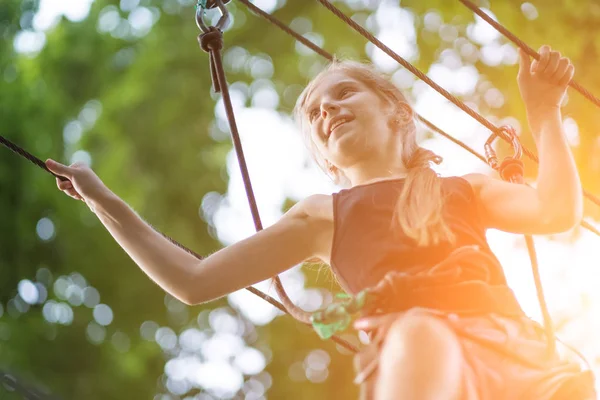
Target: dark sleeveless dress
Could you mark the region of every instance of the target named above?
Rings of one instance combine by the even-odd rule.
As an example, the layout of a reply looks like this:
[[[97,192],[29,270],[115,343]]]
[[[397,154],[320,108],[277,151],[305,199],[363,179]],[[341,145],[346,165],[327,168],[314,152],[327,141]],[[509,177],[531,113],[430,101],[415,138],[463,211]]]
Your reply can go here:
[[[459,177],[443,178],[443,190],[446,197],[444,216],[445,220],[456,236],[457,243],[453,246],[446,244],[428,247],[417,247],[414,241],[396,230],[393,235],[390,226],[398,197],[404,183],[403,179],[380,181],[343,190],[333,195],[334,223],[334,235],[331,258],[331,266],[342,286],[350,293],[355,294],[366,287],[373,286],[388,272],[395,269],[414,272],[431,267],[444,259],[457,247],[476,245],[493,255],[485,238],[485,228],[479,218],[472,188],[465,179]],[[503,272],[500,268],[490,271],[492,284],[506,284],[506,280]]]
[[[342,190],[333,195],[334,231],[331,258],[331,267],[342,287],[349,293],[354,295],[366,288],[375,286],[388,272],[393,271],[417,274],[431,268],[442,261],[458,247],[475,245],[495,259],[485,238],[486,228],[479,217],[476,196],[468,181],[459,177],[443,178],[444,214],[445,221],[456,236],[456,243],[424,247],[420,247],[411,239],[391,227],[396,202],[404,183],[403,179],[379,181]],[[437,309],[417,307],[397,313],[398,319],[407,313],[421,313],[444,321],[455,333],[463,349],[463,393],[461,399],[468,400],[565,399],[587,400],[596,399],[593,389],[593,377],[589,371],[582,372],[578,364],[562,360],[558,355],[547,357],[544,331],[540,325],[526,317],[509,317],[492,313],[485,315],[461,315]],[[379,355],[389,325],[378,327],[367,346],[355,357],[356,383],[361,384],[361,400],[372,399],[376,380]],[[498,262],[488,265],[488,284],[507,287],[506,278]]]

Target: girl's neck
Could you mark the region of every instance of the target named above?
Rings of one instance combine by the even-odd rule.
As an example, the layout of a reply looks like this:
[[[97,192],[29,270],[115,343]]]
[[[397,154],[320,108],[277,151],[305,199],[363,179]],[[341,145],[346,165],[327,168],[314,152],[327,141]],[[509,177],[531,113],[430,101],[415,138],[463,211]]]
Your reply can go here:
[[[376,177],[362,181],[352,185],[353,187],[366,185],[368,184],[385,181],[389,181],[398,180],[406,178],[407,173],[400,173],[396,174],[392,174],[394,175]]]

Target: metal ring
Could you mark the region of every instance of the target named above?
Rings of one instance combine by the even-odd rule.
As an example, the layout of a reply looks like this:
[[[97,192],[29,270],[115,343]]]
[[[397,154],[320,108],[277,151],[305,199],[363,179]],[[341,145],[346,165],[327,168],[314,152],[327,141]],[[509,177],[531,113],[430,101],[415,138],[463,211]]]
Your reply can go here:
[[[495,139],[499,137],[509,142],[513,149],[513,154],[512,158],[519,161],[522,157],[522,147],[515,130],[510,126],[506,125],[501,127],[492,134],[484,144],[484,149],[486,157],[486,160],[493,169],[498,169],[499,163],[495,151],[492,146]]]
[[[211,9],[215,8],[219,6],[219,1],[217,0],[207,0],[205,9]],[[221,0],[224,4],[228,4],[231,0]]]
[[[503,138],[511,143],[514,152],[513,159],[520,160],[522,157],[522,146],[519,140],[514,128],[508,125],[504,125],[499,128],[499,134],[503,136]]]
[[[231,0],[209,0],[207,3],[207,9],[218,7],[222,15],[217,24],[216,23],[216,28],[222,31],[229,22],[230,18],[229,13],[225,4]],[[209,27],[204,23],[203,18],[206,10],[204,7],[198,6],[196,10],[196,15],[195,17],[198,28],[205,33],[209,32]]]

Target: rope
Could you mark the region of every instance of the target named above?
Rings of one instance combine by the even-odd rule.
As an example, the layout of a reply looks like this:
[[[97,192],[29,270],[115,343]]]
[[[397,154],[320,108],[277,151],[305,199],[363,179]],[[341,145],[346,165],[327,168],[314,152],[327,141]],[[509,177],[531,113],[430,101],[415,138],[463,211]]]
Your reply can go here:
[[[476,6],[475,4],[468,0],[458,0],[463,4],[479,16],[499,32],[523,50],[534,59],[539,60],[540,56],[538,53],[506,28],[494,20],[488,15]],[[568,84],[597,106],[600,106],[600,99],[595,96],[585,88],[573,80]]]
[[[38,389],[30,385],[24,383],[14,375],[0,369],[0,387],[4,387],[5,390],[9,391],[13,391],[21,394],[22,398],[28,400],[59,400],[59,398],[53,395],[44,393]]]
[[[409,62],[394,52],[369,32],[339,10],[327,0],[316,0],[319,2],[339,18],[388,55],[407,69],[416,76],[425,82],[443,96],[491,131],[494,133],[499,133],[499,128],[494,125],[488,120],[469,107],[460,100],[433,81]],[[589,199],[600,207],[600,199],[587,191],[583,189],[583,194]],[[523,152],[532,160],[536,163],[539,163],[539,159],[534,153],[523,147]]]
[[[551,315],[550,315],[546,299],[544,294],[543,287],[539,270],[539,264],[532,235],[524,235],[526,244],[532,267],[534,282],[536,289],[536,293],[542,314],[544,328],[546,335],[546,339],[548,347],[547,350],[548,357],[551,357],[556,352],[555,331]]]
[[[296,32],[276,18],[254,5],[247,0],[238,0],[250,9],[254,13],[264,18],[301,43],[323,57],[330,61],[334,59],[333,55]],[[486,159],[464,143],[456,139],[445,132],[417,113],[416,118],[432,130],[440,134],[469,152],[484,162]]]
[[[253,12],[262,17],[266,19],[271,23],[279,28],[283,31],[314,51],[323,57],[331,61],[333,60],[333,56],[329,53],[302,36],[280,21],[276,18],[257,7],[248,0],[237,0],[242,3]]]
[[[218,79],[214,86],[219,88],[222,95],[223,100],[234,146],[239,163],[240,169],[256,231],[262,231],[263,227],[252,186],[246,161],[234,114],[224,70],[222,63],[221,50],[223,46],[222,32],[211,26],[209,31],[202,34],[199,37],[201,48],[210,54],[212,76]],[[287,295],[279,278],[276,276],[274,280],[276,290],[286,308],[293,317],[304,323],[311,323],[310,314],[296,306]]]
[[[344,304],[338,305],[334,304],[327,309],[317,313],[313,325],[320,336],[326,337],[336,331],[345,329],[349,324],[350,316],[357,306],[364,305],[366,301],[362,298],[357,298],[354,303],[352,298]],[[543,316],[548,343],[548,352],[552,354],[555,350],[555,341],[554,330],[543,292],[537,259],[532,237],[525,236],[532,267],[537,294]],[[239,0],[252,11],[269,21],[314,51],[331,61],[333,56],[315,44],[307,40],[272,16],[254,6],[246,0]],[[507,136],[502,128],[497,128],[433,82],[408,62],[388,49],[387,53],[418,76],[428,82],[433,83],[434,88],[438,86],[440,93],[444,92],[454,99],[453,103],[463,109],[462,105],[476,114],[478,118],[468,113],[476,119],[485,121],[484,125],[493,127],[493,134],[506,140]],[[431,129],[449,139],[456,144],[467,150],[487,164],[487,159],[459,140],[454,138],[424,118],[417,114],[417,118]],[[336,8],[326,1],[318,0],[325,6],[356,29],[367,33],[368,39],[375,38],[359,26],[349,19]],[[580,225],[599,236],[600,232],[588,223],[582,220]],[[537,162],[537,157],[526,149],[522,149],[521,144],[517,141],[519,148],[519,154],[522,150]],[[584,190],[584,194],[597,204],[600,204],[598,200]],[[328,321],[329,317],[333,317],[333,321]]]
[[[216,93],[222,90],[234,143],[239,160],[243,178],[257,231],[262,229],[262,227],[248,173],[230,100],[220,52],[222,48],[222,38],[220,45],[210,44],[214,39],[202,41],[202,35],[200,35],[201,47],[211,55],[211,73]],[[317,0],[323,5],[390,56],[449,100],[494,133],[498,133],[500,129],[490,122],[433,81],[410,63],[395,53],[367,31],[348,17],[326,0]],[[310,323],[310,315],[293,304],[285,292],[278,277],[274,277],[276,289],[284,303],[289,303],[284,306],[268,295],[252,287],[245,288],[250,292],[262,298],[283,312],[288,312],[300,321],[306,324]],[[239,0],[255,13],[261,16],[325,58],[333,61],[333,56],[294,31],[269,14],[265,12],[246,0]],[[66,178],[57,176],[47,169],[44,162],[0,136],[0,143],[32,162],[61,180],[66,180]],[[461,141],[454,138],[421,116],[417,114],[417,119],[434,131],[445,137],[485,162],[485,158]],[[172,243],[200,259],[201,256],[155,229],[159,233]],[[358,351],[354,346],[334,336],[332,340],[354,352]],[[587,222],[581,220],[581,225],[585,228],[600,236],[600,232]],[[584,190],[584,195],[600,206],[600,200]],[[537,158],[530,150],[524,149],[525,154],[537,163]],[[209,34],[216,36],[213,28]],[[224,84],[224,91],[219,85]]]
[[[409,62],[393,51],[373,35],[346,15],[327,0],[316,0],[318,1],[340,19],[396,61],[443,96],[494,133],[499,129],[489,121],[468,106],[456,97],[435,82]],[[530,157],[536,157],[533,153],[529,152]]]
[[[237,0],[245,5],[253,12],[269,21],[289,35],[320,55],[331,61],[334,59],[333,55],[305,38],[297,32],[293,30],[276,18],[255,6],[247,0]],[[463,142],[455,138],[438,127],[422,116],[416,113],[416,118],[430,129],[443,136],[449,140],[463,148],[482,161],[487,164],[486,158]],[[582,220],[580,225],[600,237],[600,231],[588,223]],[[583,193],[596,204],[600,205],[600,199],[598,199],[591,194],[584,190]],[[497,133],[504,138],[499,128],[496,128]]]
[[[224,69],[221,51],[223,47],[223,35],[221,30],[214,27],[210,27],[197,37],[202,49],[209,54],[210,58],[211,74],[215,91],[221,93],[231,133],[232,139],[238,160],[239,165],[256,231],[261,231],[263,228],[246,161],[234,113]],[[286,293],[282,283],[278,276],[273,276],[276,291],[285,307],[285,310],[297,320],[305,324],[312,324],[311,314],[303,310],[294,304]],[[333,340],[352,351],[357,352],[357,349],[349,343],[337,337]],[[221,9],[223,5],[221,0],[215,1]],[[222,19],[226,18],[225,12]]]
[[[485,143],[485,147],[488,163],[493,169],[497,170],[504,181],[516,184],[525,184],[524,177],[524,167],[521,159],[521,153],[522,146],[514,129],[510,127],[503,127],[504,134],[511,139],[514,152],[513,157],[507,157],[499,164],[497,157],[492,145],[495,138],[493,136]],[[556,336],[551,316],[549,312],[543,289],[536,250],[532,235],[524,235],[527,248],[531,263],[532,271],[538,299],[543,318],[544,329],[546,334],[547,348],[547,356],[549,359],[556,354]]]
[[[43,161],[36,157],[32,155],[23,149],[11,142],[7,139],[0,135],[0,143],[17,154],[23,157],[42,169],[51,174],[55,177],[60,179],[61,181],[65,181],[68,179],[55,174],[49,170]]]
[[[0,134],[0,143],[17,154],[31,161],[36,165],[52,175],[62,180],[66,180],[66,178],[56,175],[47,169],[43,161],[2,136]],[[266,301],[284,313],[289,313],[284,305],[265,293],[253,287],[247,287],[246,290]],[[170,237],[156,229],[151,224],[147,224],[153,229],[171,243],[202,261],[204,257],[192,250],[186,247]],[[333,337],[332,340],[349,350],[356,353],[358,350],[355,346],[342,339],[337,337]]]

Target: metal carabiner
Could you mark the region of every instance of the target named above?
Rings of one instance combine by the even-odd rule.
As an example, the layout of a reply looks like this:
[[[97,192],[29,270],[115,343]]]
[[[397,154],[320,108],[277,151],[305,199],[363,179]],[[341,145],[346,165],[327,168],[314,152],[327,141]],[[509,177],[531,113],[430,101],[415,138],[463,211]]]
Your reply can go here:
[[[206,0],[205,10],[206,9],[212,9],[218,7],[218,3],[217,0]],[[226,4],[230,2],[232,0],[220,0],[225,4]]]
[[[501,137],[510,143],[513,149],[513,155],[511,158],[515,160],[520,160],[522,157],[522,147],[514,128],[505,124],[504,126],[499,127],[497,131],[493,132],[484,145],[484,150],[487,162],[494,170],[498,170],[499,164],[495,150],[493,148],[493,143],[497,137]]]
[[[230,21],[230,15],[225,4],[232,0],[207,0],[203,7],[200,0],[196,7],[196,15],[195,17],[197,25],[202,32],[206,33],[209,31],[209,27],[205,24],[203,19],[206,9],[212,9],[218,7],[222,15],[217,24],[216,23],[216,28],[222,31]]]

